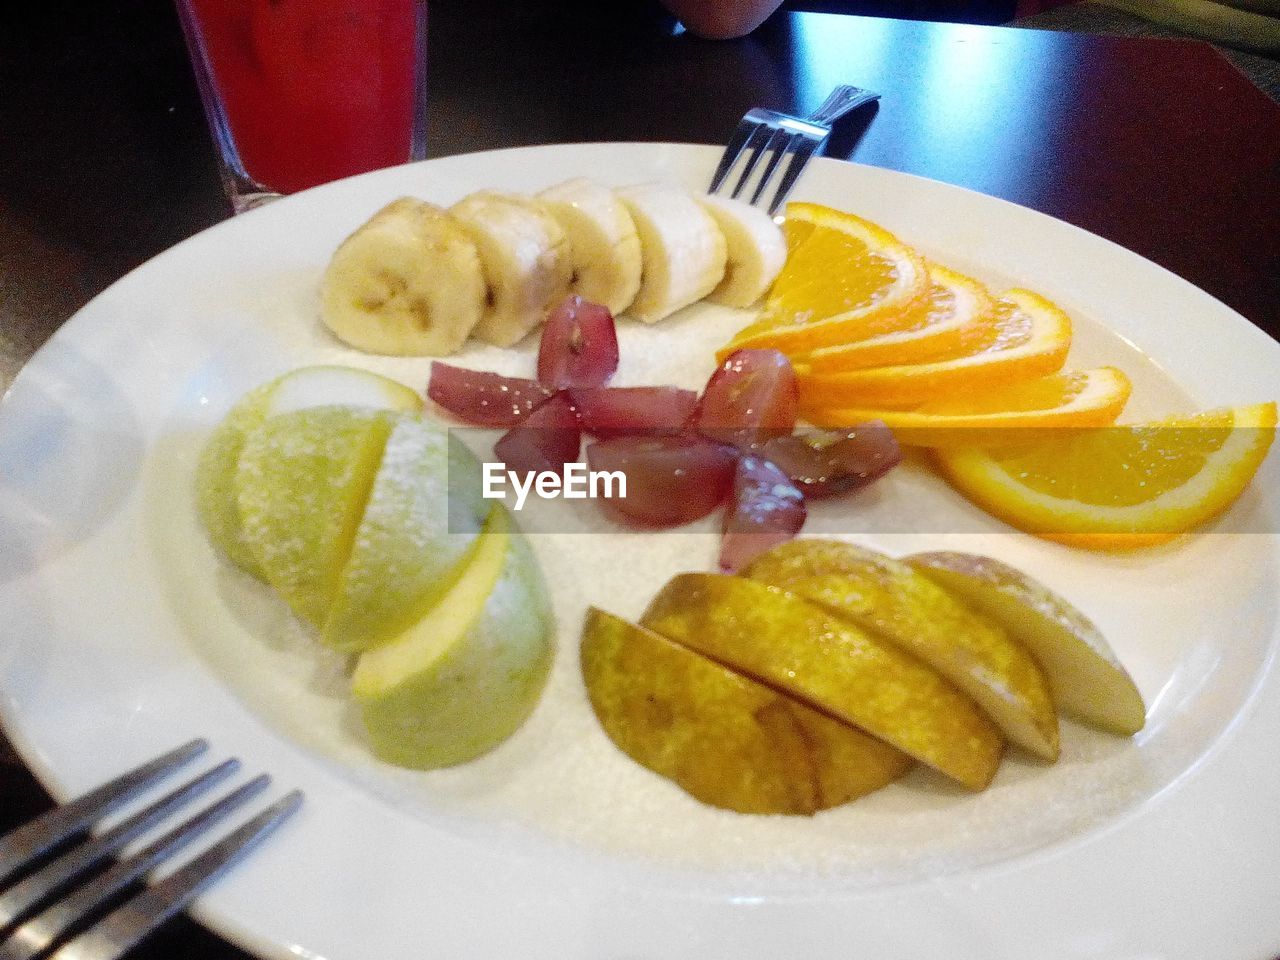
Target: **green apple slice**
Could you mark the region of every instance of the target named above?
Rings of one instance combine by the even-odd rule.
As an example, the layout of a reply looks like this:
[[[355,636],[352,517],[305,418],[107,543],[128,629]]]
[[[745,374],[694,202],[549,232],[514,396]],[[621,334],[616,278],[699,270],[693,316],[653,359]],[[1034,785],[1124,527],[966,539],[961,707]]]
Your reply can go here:
[[[363,369],[332,365],[322,365],[300,368],[283,375],[275,381],[267,403],[267,415],[271,416],[319,406],[338,405],[365,408],[420,412],[423,406],[423,399],[417,392],[398,382]]]
[[[1043,760],[1055,761],[1059,754],[1058,720],[1045,676],[1031,655],[995,623],[974,613],[923,574],[888,556],[841,541],[806,539],[787,542],[758,557],[747,569],[745,575],[804,597],[887,639],[924,661],[974,700],[992,718],[1010,740]]]
[[[420,620],[454,581],[485,520],[489,505],[482,497],[481,467],[472,453],[443,429],[417,418],[405,417],[396,422],[388,439],[353,546],[322,633],[322,641],[341,650],[359,651],[395,637]]]
[[[213,431],[203,449],[196,471],[196,504],[199,517],[213,545],[237,566],[260,579],[266,579],[243,536],[235,486],[236,469],[246,436],[266,419],[267,398],[276,384],[272,382],[260,386],[245,394]]]
[[[342,406],[305,409],[270,417],[246,436],[237,467],[235,483],[243,537],[265,577],[300,618],[320,628],[325,623],[352,546],[386,442],[398,413]]]
[[[352,684],[374,754],[390,763],[419,770],[463,763],[483,754],[510,736],[532,712],[547,678],[552,658],[552,621],[545,585],[527,541],[515,530],[505,510],[496,504],[476,547],[459,578],[423,619],[397,638],[363,653],[358,659]]]
[[[205,445],[196,472],[196,501],[198,514],[214,546],[239,567],[263,580],[267,579],[242,534],[235,484],[236,469],[246,435],[270,416],[312,407],[339,404],[378,409],[421,411],[422,398],[403,384],[364,370],[338,366],[312,366],[291,371],[246,393],[214,430]]]
[[[1145,706],[1137,687],[1095,625],[1070,603],[1024,573],[992,558],[957,552],[944,551],[915,554],[904,561],[1001,625],[1030,651],[1045,671],[1057,707],[1068,715],[1113,733],[1131,736],[1145,725]]]

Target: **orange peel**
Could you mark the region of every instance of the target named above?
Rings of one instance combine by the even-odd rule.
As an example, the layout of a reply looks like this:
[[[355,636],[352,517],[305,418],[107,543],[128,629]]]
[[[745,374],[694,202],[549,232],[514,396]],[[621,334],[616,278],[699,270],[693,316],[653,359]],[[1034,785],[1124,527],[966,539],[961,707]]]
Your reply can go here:
[[[806,409],[873,406],[903,409],[943,397],[977,399],[987,391],[1021,381],[1052,374],[1061,369],[1071,343],[1071,320],[1061,309],[1045,298],[1029,290],[1013,289],[1006,292],[997,305],[993,322],[997,331],[989,343],[964,356],[925,363],[885,366],[840,373],[815,374],[801,364],[797,366],[800,405]]]
[[[1123,372],[1110,366],[1088,370],[1061,373],[1018,383],[975,398],[941,399],[907,410],[867,407],[809,410],[804,417],[815,425],[840,430],[871,420],[881,420],[893,430],[900,443],[926,447],[989,446],[1038,438],[1028,431],[1044,430],[1048,439],[1051,430],[1108,426],[1119,417],[1131,392],[1131,382]]]
[[[1075,432],[1048,442],[993,451],[976,448],[935,451],[942,474],[959,491],[987,511],[1021,529],[1066,544],[1097,549],[1129,549],[1163,543],[1220,515],[1239,497],[1263,463],[1274,438],[1277,416],[1275,402],[1223,409],[1147,423]]]
[[[740,348],[774,348],[791,355],[865,336],[896,331],[914,322],[910,311],[929,291],[928,270],[922,257],[884,228],[848,213],[811,203],[792,203],[787,206],[784,230],[789,250],[787,262],[771,290],[761,319],[738,333],[717,355],[721,358]]]
[[[980,282],[941,265],[929,262],[930,288],[926,296],[910,311],[911,322],[902,329],[850,341],[836,346],[822,347],[793,359],[815,374],[842,372],[892,364],[921,363],[967,355],[987,345],[995,338],[998,328],[993,322],[995,300]]]

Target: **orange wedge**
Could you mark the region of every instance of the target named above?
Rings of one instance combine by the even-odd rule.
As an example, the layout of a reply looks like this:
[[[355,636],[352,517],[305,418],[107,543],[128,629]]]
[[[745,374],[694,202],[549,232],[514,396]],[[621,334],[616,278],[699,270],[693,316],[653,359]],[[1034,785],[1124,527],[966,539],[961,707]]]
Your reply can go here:
[[[1205,412],[1143,424],[1070,432],[1051,441],[999,450],[965,449],[936,451],[937,461],[949,482],[981,507],[1021,529],[1067,544],[1098,549],[1125,549],[1162,543],[1220,514],[1242,493],[1265,459],[1273,439],[1278,415],[1275,402]]]
[[[902,314],[925,296],[929,288],[927,268],[919,255],[883,228],[850,214],[811,203],[790,203],[786,209],[786,234],[789,246],[789,256],[768,297],[762,319],[741,331],[718,355],[722,357],[739,348],[774,348],[790,354],[896,330],[914,321]]]
[[[925,447],[988,446],[1045,438],[1029,435],[1029,430],[1100,427],[1113,423],[1119,416],[1132,390],[1128,377],[1116,368],[1106,367],[1084,371],[1055,374],[1010,385],[975,397],[943,398],[906,410],[866,407],[807,411],[805,416],[813,425],[842,430],[876,418],[892,428],[900,443]]]
[[[803,409],[877,406],[905,408],[942,397],[973,399],[991,389],[1057,372],[1064,363],[1071,341],[1070,317],[1050,301],[1031,291],[1015,289],[1006,292],[997,304],[994,315],[995,335],[990,342],[965,356],[919,364],[885,366],[840,373],[815,374],[797,363],[800,403]]]
[[[842,372],[892,364],[920,363],[970,354],[989,344],[999,330],[992,321],[995,301],[980,282],[937,264],[929,263],[930,291],[908,314],[910,321],[900,330],[859,339],[838,346],[824,347],[794,358],[814,373]]]

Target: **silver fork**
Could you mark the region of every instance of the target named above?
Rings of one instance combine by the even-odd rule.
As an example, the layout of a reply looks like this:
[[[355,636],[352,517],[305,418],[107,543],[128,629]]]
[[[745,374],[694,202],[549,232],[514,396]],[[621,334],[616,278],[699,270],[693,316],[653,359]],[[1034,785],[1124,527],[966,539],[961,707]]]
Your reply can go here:
[[[811,116],[805,119],[762,108],[755,108],[746,113],[728,144],[712,178],[709,193],[717,192],[744,151],[751,152],[731,194],[735,199],[741,194],[762,157],[768,154],[769,158],[751,197],[751,205],[758,202],[785,155],[792,157],[766,211],[772,216],[785,200],[809,160],[830,136],[832,124],[848,112],[879,99],[880,94],[843,84],[836,88]]]
[[[163,879],[131,896],[145,875],[266,787],[270,778],[263,774],[241,785],[128,857],[110,862],[123,847],[157,827],[170,816],[239,769],[239,760],[226,760],[80,844],[68,847],[68,841],[83,837],[92,826],[205,751],[208,743],[198,738],[30,821],[0,839],[0,960],[115,960],[176,914],[302,804],[302,793],[293,790]]]

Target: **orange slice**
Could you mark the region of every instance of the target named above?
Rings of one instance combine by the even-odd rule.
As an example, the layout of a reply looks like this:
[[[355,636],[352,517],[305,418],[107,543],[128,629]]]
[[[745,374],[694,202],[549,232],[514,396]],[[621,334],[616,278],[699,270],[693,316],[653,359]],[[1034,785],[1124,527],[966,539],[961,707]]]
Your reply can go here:
[[[943,473],[953,486],[980,506],[1018,528],[1064,543],[1099,549],[1125,549],[1162,543],[1220,514],[1242,493],[1265,459],[1274,437],[1277,415],[1275,402],[1218,410],[1143,424],[1072,432],[1055,440],[995,451],[978,449],[939,450],[935,453]]]
[[[1006,292],[997,304],[993,320],[996,330],[993,340],[966,356],[918,364],[886,366],[840,373],[816,374],[797,364],[800,404],[804,409],[875,406],[905,408],[944,396],[975,401],[984,391],[1059,371],[1064,363],[1071,341],[1071,319],[1050,301],[1031,291],[1016,289]]]
[[[783,235],[789,255],[795,251],[809,236],[814,231],[815,221],[805,215],[809,208],[817,207],[819,205],[798,203],[788,203],[782,226]]]
[[[1086,371],[1055,374],[1018,383],[971,398],[965,397],[938,399],[909,410],[863,407],[808,411],[805,418],[817,426],[842,430],[869,420],[883,420],[903,444],[928,447],[987,446],[1045,438],[1029,436],[1028,430],[1099,427],[1113,423],[1122,411],[1132,389],[1128,377],[1118,369],[1106,367]]]
[[[989,344],[999,328],[990,320],[996,303],[980,282],[937,264],[927,263],[931,286],[928,293],[907,315],[910,321],[900,330],[868,337],[836,346],[825,347],[795,358],[813,373],[840,372],[893,364],[920,363],[970,354]]]
[[[811,203],[790,203],[786,209],[789,256],[770,293],[762,319],[741,331],[718,355],[722,358],[737,348],[775,348],[790,354],[843,342],[851,337],[863,337],[897,330],[913,321],[902,314],[928,293],[928,272],[921,257],[883,228],[853,215]]]

